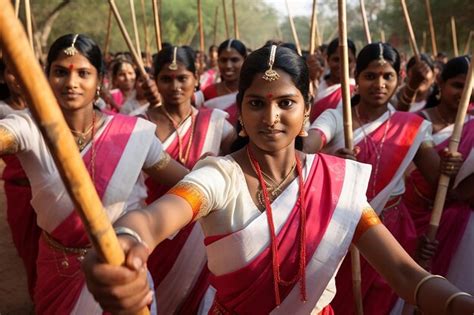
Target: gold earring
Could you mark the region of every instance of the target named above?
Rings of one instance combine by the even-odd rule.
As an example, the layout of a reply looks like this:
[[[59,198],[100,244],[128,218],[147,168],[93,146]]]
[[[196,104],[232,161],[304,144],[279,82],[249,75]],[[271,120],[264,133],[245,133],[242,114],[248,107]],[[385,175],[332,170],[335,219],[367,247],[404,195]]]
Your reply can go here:
[[[241,118],[239,116],[239,122],[241,126],[241,130],[239,131],[238,136],[242,137],[243,138],[248,137],[247,133],[246,132]]]
[[[300,133],[299,132],[298,136],[303,137],[307,137],[308,135],[308,134],[305,127],[309,119],[309,114],[305,114],[304,117],[304,119]]]

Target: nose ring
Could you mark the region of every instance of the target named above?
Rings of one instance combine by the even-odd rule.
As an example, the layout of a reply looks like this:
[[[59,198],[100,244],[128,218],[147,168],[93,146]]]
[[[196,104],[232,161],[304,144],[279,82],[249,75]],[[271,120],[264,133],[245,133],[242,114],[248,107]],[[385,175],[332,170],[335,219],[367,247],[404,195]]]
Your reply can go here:
[[[273,126],[274,126],[279,123],[280,123],[281,119],[280,121],[280,114],[277,113],[275,117],[275,119],[272,125]]]

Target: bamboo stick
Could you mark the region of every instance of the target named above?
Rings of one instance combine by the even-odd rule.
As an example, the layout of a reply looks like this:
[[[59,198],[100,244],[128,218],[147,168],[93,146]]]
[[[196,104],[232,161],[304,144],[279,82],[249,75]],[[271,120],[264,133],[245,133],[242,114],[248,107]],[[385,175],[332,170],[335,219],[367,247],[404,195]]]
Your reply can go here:
[[[145,51],[145,52],[147,59],[151,56],[150,47],[148,30],[146,18],[146,13],[145,4],[144,0],[141,0],[141,7],[143,18],[144,35]]]
[[[229,32],[229,28],[227,15],[226,8],[225,0],[222,0],[223,11],[225,24],[226,34],[226,38],[229,39],[230,37]]]
[[[425,5],[426,11],[428,18],[430,32],[432,49],[433,56],[435,56],[438,54],[437,47],[435,31],[434,26],[431,9],[430,2],[430,0],[425,0]]]
[[[109,11],[107,23],[107,29],[104,46],[104,51],[103,53],[106,57],[109,51],[110,39],[112,23],[112,11],[110,8]]]
[[[363,23],[365,35],[367,43],[368,44],[370,44],[372,41],[368,23],[368,21],[366,13],[364,0],[360,0],[360,6]]]
[[[414,54],[417,59],[419,59],[419,51],[416,42],[415,34],[414,34],[410,18],[406,4],[405,0],[400,0],[404,17],[407,27],[409,35],[409,40]]]
[[[135,40],[136,46],[136,51],[140,57],[141,59],[141,53],[140,42],[138,32],[137,22],[136,18],[135,9],[134,0],[129,0],[130,8],[131,12],[132,22],[134,33]]]
[[[347,42],[347,28],[346,5],[346,0],[338,0],[338,13],[339,47],[339,53],[341,64],[341,82],[343,106],[344,130],[345,147],[350,150],[353,150],[353,141],[352,118],[350,99],[349,74],[349,62]],[[354,298],[356,309],[356,314],[361,315],[363,314],[363,310],[361,286],[360,256],[358,250],[355,246],[351,245],[351,264]]]
[[[216,45],[217,39],[217,22],[219,7],[217,3],[216,5],[214,18],[213,35],[213,45]]]
[[[451,16],[451,28],[452,34],[453,52],[455,57],[458,57],[459,55],[457,40],[457,36],[455,20],[454,16]]]
[[[117,266],[123,264],[125,257],[111,224],[105,212],[69,129],[55,97],[33,52],[29,47],[28,40],[9,0],[0,0],[0,44],[4,53],[8,56],[17,79],[21,84],[31,112],[44,136],[67,190],[73,201],[91,241],[98,253],[106,262]],[[149,309],[144,309],[140,314],[147,314]]]
[[[471,40],[474,35],[474,31],[471,30],[468,37],[465,47],[464,52],[465,56],[468,52],[471,44]]]
[[[162,48],[161,32],[160,25],[160,21],[158,5],[157,0],[152,0],[153,11],[154,21],[155,35],[157,51],[159,52]]]
[[[31,11],[30,0],[24,0],[25,8],[25,15],[27,32],[30,45],[34,52],[34,48],[33,35],[32,26]]]
[[[234,29],[234,35],[235,39],[239,39],[239,32],[237,16],[235,1],[236,0],[232,0],[233,17]]]
[[[296,30],[291,12],[288,0],[285,0],[287,9],[290,26],[292,31],[293,39],[294,39],[298,54],[302,57],[302,53],[300,44]]]
[[[200,49],[202,53],[205,53],[204,34],[203,27],[202,15],[201,6],[201,0],[197,0],[197,10],[199,31],[200,41]]]
[[[108,0],[111,9],[116,19],[116,21],[133,58],[137,66],[141,76],[147,81],[149,77],[147,73],[144,68],[143,63],[141,56],[139,56],[133,45],[132,40],[131,40],[123,22],[117,7],[114,0]]]
[[[21,0],[15,0],[15,15],[18,19],[19,15],[19,12]]]
[[[453,153],[457,151],[465,119],[469,105],[473,87],[474,87],[474,69],[472,60],[471,60],[464,87],[457,113],[453,130],[448,147],[449,152]],[[441,217],[450,180],[448,176],[442,174],[439,179],[438,186],[433,208],[427,233],[427,237],[431,240],[435,240]],[[424,261],[420,264],[425,267],[429,266],[429,262]],[[471,53],[474,57],[474,48]]]
[[[421,52],[424,53],[426,52],[427,36],[427,35],[426,31],[423,31],[422,36],[423,34],[422,39],[422,43]]]
[[[317,21],[317,0],[313,0],[312,15],[310,33],[310,38],[309,53],[314,55],[315,49],[321,45],[320,41],[319,43],[318,33],[317,35],[318,30]]]
[[[380,31],[380,34],[381,42],[385,43],[386,42],[385,33],[383,29]]]

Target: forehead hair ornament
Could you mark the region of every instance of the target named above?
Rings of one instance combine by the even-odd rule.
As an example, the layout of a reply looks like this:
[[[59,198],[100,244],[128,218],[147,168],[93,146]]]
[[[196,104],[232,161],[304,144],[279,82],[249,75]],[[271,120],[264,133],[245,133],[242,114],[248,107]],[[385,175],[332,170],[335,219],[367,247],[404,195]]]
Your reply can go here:
[[[274,69],[273,71],[273,66],[275,59],[276,51],[277,47],[276,45],[272,45],[269,59],[268,63],[269,69],[265,71],[264,75],[261,77],[265,80],[271,82],[279,79],[281,77],[280,76]]]
[[[383,44],[381,43],[379,43],[379,49],[378,64],[382,66],[383,66],[387,63],[386,60],[385,60],[383,55],[384,51]]]
[[[230,38],[232,39],[229,39],[226,49],[226,50],[230,52],[232,48],[231,46],[234,40],[235,39]]]
[[[64,52],[64,54],[68,56],[74,56],[78,51],[75,47],[75,43],[79,35],[80,34],[75,34],[75,35],[71,44],[72,45],[62,51]]]
[[[174,71],[178,69],[177,60],[177,51],[178,47],[176,45],[174,48],[173,54],[173,58],[172,62],[168,67],[168,69]]]

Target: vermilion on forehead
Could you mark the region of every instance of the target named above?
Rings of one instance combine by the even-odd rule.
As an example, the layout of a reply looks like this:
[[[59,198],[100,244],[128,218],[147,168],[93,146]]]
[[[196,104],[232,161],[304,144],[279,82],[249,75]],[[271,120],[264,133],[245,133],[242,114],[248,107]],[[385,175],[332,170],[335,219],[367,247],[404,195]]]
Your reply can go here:
[[[69,56],[62,54],[57,58],[57,59],[53,61],[51,65],[54,66],[59,66],[64,68],[73,69],[80,69],[95,68],[89,61],[87,58],[80,54],[77,54],[73,56]]]

